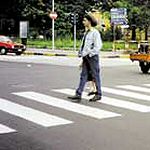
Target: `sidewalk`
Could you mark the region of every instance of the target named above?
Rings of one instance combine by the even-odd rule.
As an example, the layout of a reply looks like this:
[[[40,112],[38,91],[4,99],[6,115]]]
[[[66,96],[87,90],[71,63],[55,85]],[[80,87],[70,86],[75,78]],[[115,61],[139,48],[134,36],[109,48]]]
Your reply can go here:
[[[24,53],[26,55],[37,55],[52,56],[61,56],[74,57],[78,57],[78,51],[68,50],[56,50],[44,49],[28,48],[27,49]],[[100,53],[101,57],[106,58],[129,58],[129,54],[126,52],[122,50],[117,50],[116,52],[106,51],[108,52],[104,51],[106,52],[102,51]]]

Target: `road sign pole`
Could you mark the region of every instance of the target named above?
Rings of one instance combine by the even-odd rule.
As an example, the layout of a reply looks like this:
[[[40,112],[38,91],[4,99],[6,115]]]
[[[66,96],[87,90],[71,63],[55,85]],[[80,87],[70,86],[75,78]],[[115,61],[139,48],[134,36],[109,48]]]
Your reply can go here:
[[[125,8],[112,8],[110,12],[111,14],[111,22],[113,25],[113,51],[116,51],[115,45],[116,39],[116,34],[115,33],[117,24],[118,25],[127,25],[127,21],[128,23],[127,18],[127,9]]]
[[[115,32],[116,30],[116,26],[117,25],[113,24],[113,52],[117,51],[116,50],[115,46],[116,36]]]
[[[52,50],[56,49],[55,48],[55,44],[54,39],[55,41],[54,37],[55,39],[54,34],[54,19],[52,19]]]
[[[54,18],[52,18],[52,50],[56,49],[55,48],[55,46],[54,39],[55,41],[54,36]],[[54,0],[52,0],[52,12],[54,12]]]

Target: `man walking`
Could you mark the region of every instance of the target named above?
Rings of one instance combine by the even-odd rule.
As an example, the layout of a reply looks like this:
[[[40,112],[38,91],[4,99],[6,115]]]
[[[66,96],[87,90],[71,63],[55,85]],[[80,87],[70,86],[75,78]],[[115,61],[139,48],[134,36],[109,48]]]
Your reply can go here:
[[[102,46],[102,42],[100,34],[98,30],[94,28],[97,24],[97,22],[93,16],[89,14],[86,14],[83,20],[83,25],[85,26],[86,30],[86,31],[83,37],[80,51],[79,52],[79,57],[82,57],[83,64],[82,65],[82,70],[80,76],[80,82],[78,87],[74,96],[67,97],[70,99],[74,102],[80,102],[81,100],[82,93],[84,89],[84,87],[87,81],[89,69],[95,82],[97,91],[93,98],[92,98],[88,101],[94,102],[98,100],[101,100],[102,93],[101,88],[100,69],[99,66],[99,50],[100,50]]]

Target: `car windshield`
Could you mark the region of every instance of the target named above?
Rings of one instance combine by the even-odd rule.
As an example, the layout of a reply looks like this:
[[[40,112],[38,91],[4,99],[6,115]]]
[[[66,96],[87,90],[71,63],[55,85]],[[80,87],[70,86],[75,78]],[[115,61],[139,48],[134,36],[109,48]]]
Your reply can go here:
[[[8,37],[4,36],[0,36],[0,42],[11,42],[12,40]]]

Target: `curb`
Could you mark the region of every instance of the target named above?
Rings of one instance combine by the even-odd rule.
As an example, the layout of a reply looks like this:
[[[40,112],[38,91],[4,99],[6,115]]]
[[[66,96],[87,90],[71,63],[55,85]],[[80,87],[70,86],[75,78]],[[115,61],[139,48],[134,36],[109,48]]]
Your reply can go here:
[[[72,54],[71,55],[65,54],[51,53],[44,53],[30,52],[25,52],[22,54],[27,55],[37,55],[50,56],[77,56]]]
[[[22,54],[27,55],[37,55],[50,56],[63,56],[76,57],[78,55],[72,54],[63,54],[59,53],[61,54],[55,53],[45,53],[31,52],[25,52]]]
[[[73,57],[77,57],[77,54],[71,54],[57,53],[48,53],[44,52],[46,53],[43,53],[39,52],[41,53],[36,52],[32,52],[26,51],[22,54],[27,55],[32,55],[47,56],[58,56]],[[100,56],[103,58],[129,58],[129,54],[123,54],[125,55],[121,54],[119,55],[114,55]]]
[[[120,58],[130,58],[130,55],[128,54],[124,55],[121,55]]]

